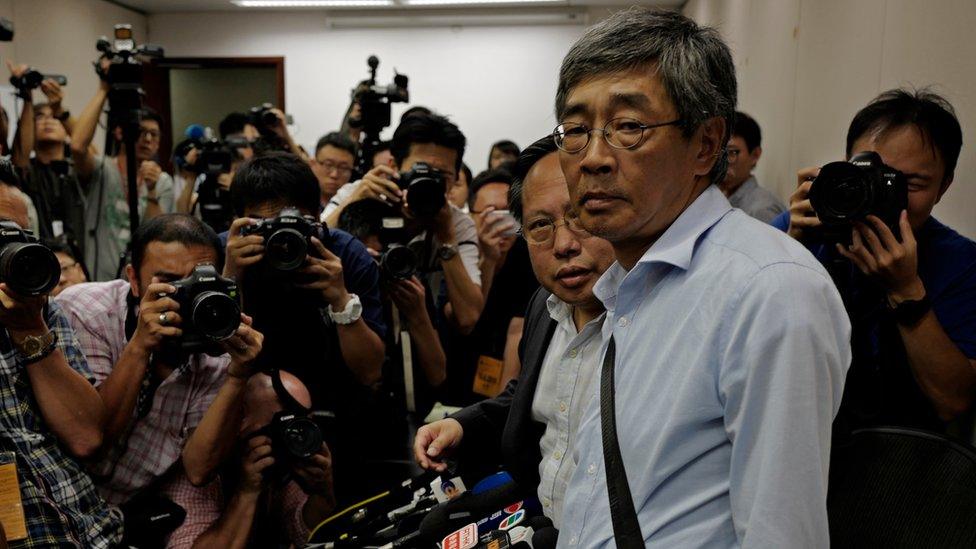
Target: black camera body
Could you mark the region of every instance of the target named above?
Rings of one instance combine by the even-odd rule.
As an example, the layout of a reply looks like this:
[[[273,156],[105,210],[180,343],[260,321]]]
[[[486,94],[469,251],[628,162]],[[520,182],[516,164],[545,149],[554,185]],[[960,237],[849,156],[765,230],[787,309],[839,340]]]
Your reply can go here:
[[[272,421],[266,427],[266,433],[271,439],[271,445],[275,456],[280,458],[276,461],[290,461],[307,459],[318,453],[324,440],[322,429],[315,420],[307,415],[288,411],[281,411],[274,414]]]
[[[380,60],[374,55],[368,58],[367,63],[370,68],[371,77],[361,83],[352,91],[352,99],[360,105],[361,116],[358,120],[350,121],[351,126],[361,128],[368,134],[378,135],[382,130],[391,124],[391,104],[399,102],[407,103],[409,99],[408,84],[409,80],[406,75],[395,73],[393,82],[385,86],[376,84],[376,73]]]
[[[39,87],[44,79],[52,79],[62,86],[67,85],[67,79],[64,75],[52,74],[43,74],[32,68],[31,68],[19,77],[11,76],[9,80],[11,85],[23,94]]]
[[[856,154],[847,162],[834,162],[824,165],[811,186],[809,196],[812,206],[823,226],[820,232],[821,238],[828,242],[851,243],[851,223],[864,220],[868,215],[877,216],[898,236],[900,212],[907,208],[908,182],[901,172],[885,164],[875,151]]]
[[[312,216],[304,216],[295,208],[283,208],[277,217],[260,220],[256,223],[242,228],[241,235],[257,234],[264,238],[265,253],[263,261],[275,270],[283,272],[291,272],[303,267],[311,246],[311,237],[317,237],[327,249],[331,247],[331,240],[327,228]]]
[[[0,220],[0,282],[4,282],[16,293],[23,296],[38,296],[47,294],[56,287],[60,279],[60,264],[52,251],[40,243],[38,238],[30,231],[22,229],[14,221]]]
[[[423,162],[417,162],[409,170],[400,173],[400,177],[397,181],[398,186],[407,192],[406,200],[408,211],[416,218],[420,220],[432,220],[446,203],[446,189],[444,179],[440,171]]]
[[[236,281],[221,276],[212,264],[201,264],[196,266],[190,276],[170,284],[177,289],[169,296],[180,304],[182,337],[177,342],[179,350],[185,353],[205,352],[213,356],[220,356],[224,351],[216,344],[231,337],[238,330],[241,320],[240,298]]]

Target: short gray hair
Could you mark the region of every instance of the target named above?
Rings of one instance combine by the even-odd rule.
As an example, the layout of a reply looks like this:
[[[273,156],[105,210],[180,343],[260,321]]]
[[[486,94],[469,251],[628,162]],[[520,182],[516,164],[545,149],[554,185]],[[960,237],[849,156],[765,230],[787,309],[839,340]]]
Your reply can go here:
[[[726,121],[726,133],[719,156],[710,173],[712,183],[720,183],[727,169],[726,143],[731,130],[736,106],[737,84],[731,52],[715,29],[700,26],[690,19],[675,11],[642,7],[633,7],[615,13],[608,19],[588,29],[569,51],[562,63],[556,97],[556,118],[561,121],[569,93],[577,84],[594,77],[654,65],[666,92],[677,109],[684,135],[688,138],[706,119],[720,117]]]

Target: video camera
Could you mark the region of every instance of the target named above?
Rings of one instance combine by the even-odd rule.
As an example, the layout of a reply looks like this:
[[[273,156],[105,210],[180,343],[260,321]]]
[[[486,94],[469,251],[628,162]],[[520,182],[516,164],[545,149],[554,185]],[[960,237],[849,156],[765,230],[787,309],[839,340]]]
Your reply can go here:
[[[824,165],[811,186],[809,196],[813,208],[823,225],[820,235],[826,242],[851,243],[851,224],[855,221],[862,221],[869,215],[877,215],[897,236],[901,211],[907,208],[907,180],[901,172],[884,164],[877,152],[865,152],[853,156],[848,162],[834,162]]]
[[[52,74],[43,74],[32,68],[30,68],[19,77],[11,76],[9,80],[11,85],[18,90],[20,96],[25,98],[29,97],[29,92],[39,87],[45,79],[50,79],[56,81],[59,85],[63,86],[67,85],[67,79],[64,75]]]
[[[351,94],[353,102],[359,104],[361,114],[359,118],[349,120],[349,125],[354,128],[361,128],[364,135],[363,142],[360,148],[359,169],[362,174],[368,171],[374,150],[380,145],[380,132],[391,124],[391,104],[401,102],[405,103],[409,101],[408,84],[409,80],[407,76],[396,72],[392,83],[385,86],[376,84],[376,74],[380,60],[375,55],[371,55],[367,61],[370,72],[370,78],[361,82],[353,89]]]
[[[327,249],[331,247],[331,238],[326,227],[312,216],[304,216],[295,208],[283,208],[277,217],[260,220],[254,224],[243,227],[240,233],[244,236],[254,234],[262,236],[264,240],[265,250],[263,262],[275,270],[281,272],[291,272],[303,267],[311,245],[311,237],[317,237]]]
[[[6,283],[15,293],[25,296],[38,296],[47,294],[57,286],[61,275],[60,265],[54,253],[48,248],[40,243],[31,231],[21,229],[17,223],[7,220],[0,220],[0,282]]]
[[[235,146],[231,141],[223,141],[210,137],[195,142],[188,145],[197,149],[199,153],[194,163],[185,165],[190,171],[205,176],[199,185],[197,201],[200,209],[201,219],[219,233],[225,231],[230,227],[233,216],[232,206],[230,200],[230,190],[222,187],[219,182],[220,176],[231,172],[234,161],[237,157]]]
[[[201,264],[196,266],[190,276],[170,284],[177,289],[169,296],[179,303],[182,320],[181,326],[182,336],[172,344],[185,354],[204,352],[214,357],[225,353],[218,343],[231,337],[237,330],[241,322],[240,301],[237,284],[233,280],[221,277],[212,264]]]

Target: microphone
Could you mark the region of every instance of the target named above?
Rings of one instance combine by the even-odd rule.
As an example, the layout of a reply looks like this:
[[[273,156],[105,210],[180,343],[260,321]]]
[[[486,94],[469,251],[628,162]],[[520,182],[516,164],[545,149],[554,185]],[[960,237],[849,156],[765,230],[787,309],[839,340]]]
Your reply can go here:
[[[199,124],[191,124],[186,127],[184,134],[186,138],[195,139],[202,139],[205,135],[205,131],[203,126]]]
[[[555,549],[557,542],[558,532],[553,526],[548,526],[534,532],[532,539],[532,547],[535,549]]]

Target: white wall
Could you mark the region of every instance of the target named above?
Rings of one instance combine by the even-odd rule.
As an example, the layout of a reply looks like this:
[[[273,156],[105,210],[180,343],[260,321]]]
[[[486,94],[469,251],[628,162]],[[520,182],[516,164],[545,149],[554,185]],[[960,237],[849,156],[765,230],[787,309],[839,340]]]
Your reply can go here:
[[[786,199],[796,185],[795,171],[800,168],[843,158],[847,126],[855,113],[881,91],[902,85],[919,86],[933,85],[954,104],[963,130],[963,147],[955,175],[955,182],[933,212],[939,219],[971,238],[976,238],[976,149],[973,145],[976,125],[976,43],[969,38],[976,23],[976,3],[971,0],[856,0],[688,0],[683,12],[701,23],[718,27],[734,52],[740,86],[739,109],[754,115],[762,127],[764,154],[757,169],[760,182]]]
[[[111,36],[116,23],[132,23],[136,40],[146,39],[146,17],[135,12],[101,0],[0,0],[0,15],[12,20],[16,26],[14,42],[0,43],[0,55],[3,59],[28,64],[42,72],[62,74],[69,80],[65,91],[64,105],[75,114],[79,114],[96,90],[97,78],[91,63],[98,55],[94,45],[100,36]],[[5,83],[9,75],[5,66],[0,69],[1,81]],[[38,90],[35,94],[35,101],[43,101],[43,95]],[[104,141],[99,131],[95,143],[100,144]],[[14,119],[20,113],[9,113]]]
[[[378,80],[382,85],[392,81],[394,67],[410,77],[411,104],[422,104],[450,117],[467,136],[469,144],[465,159],[475,173],[486,167],[489,147],[495,141],[508,137],[523,147],[552,130],[556,123],[552,113],[559,63],[583,29],[579,26],[551,26],[334,30],[327,28],[324,15],[313,12],[234,14],[223,13],[159,14],[148,18],[151,41],[165,46],[169,56],[285,56],[286,110],[294,115],[296,139],[310,150],[321,135],[337,128],[348,105],[350,89],[367,76],[366,58],[373,53],[381,59]],[[405,106],[394,106],[394,126]]]

